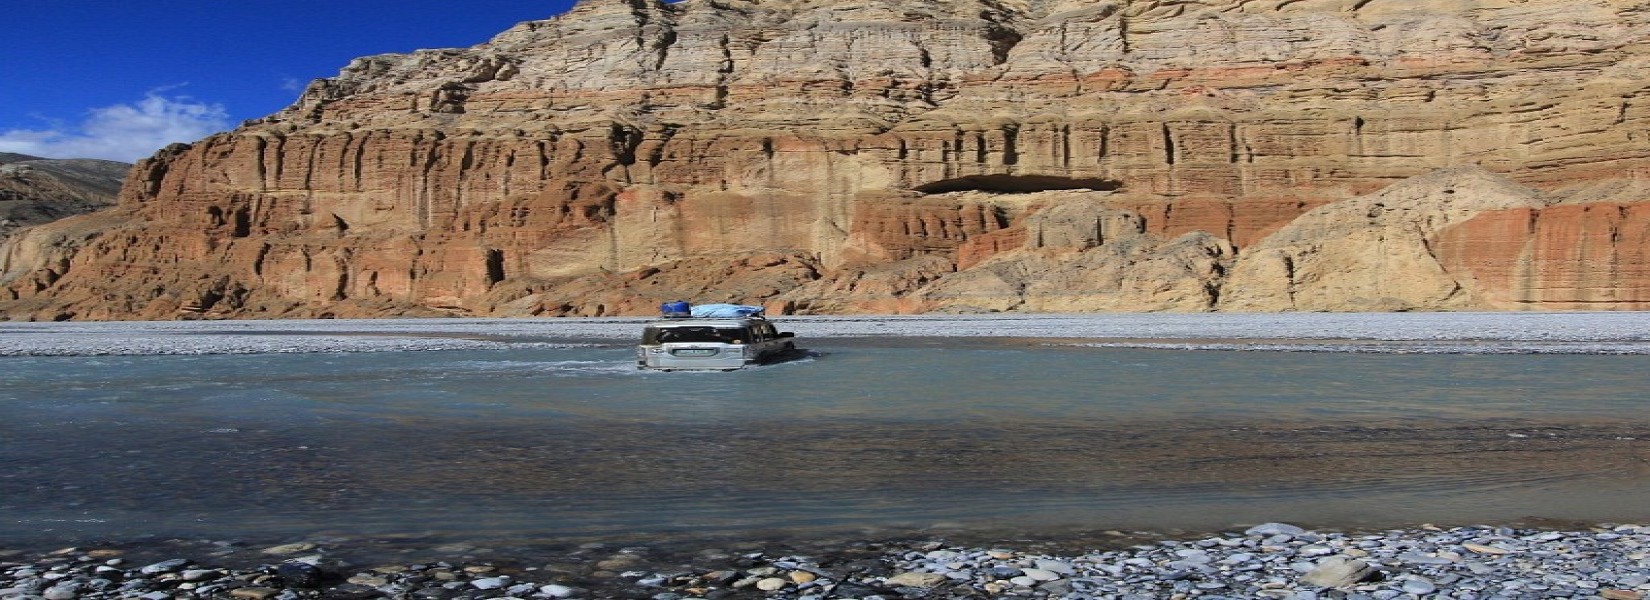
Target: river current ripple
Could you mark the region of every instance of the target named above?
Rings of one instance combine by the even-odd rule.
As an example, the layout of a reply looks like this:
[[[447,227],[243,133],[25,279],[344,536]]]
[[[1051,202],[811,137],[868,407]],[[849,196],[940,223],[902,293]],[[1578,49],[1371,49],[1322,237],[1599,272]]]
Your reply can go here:
[[[1323,351],[1322,341],[1268,339],[1263,343],[979,336],[808,335],[802,321],[805,359],[732,373],[637,372],[626,339],[538,330],[524,336],[402,325],[390,347],[337,351],[187,352],[189,343],[219,344],[224,331],[187,331],[166,344],[175,352],[62,352],[0,357],[0,540],[59,540],[202,536],[272,539],[324,536],[437,539],[612,539],[740,535],[761,536],[908,530],[1040,535],[1083,530],[1214,530],[1273,520],[1340,528],[1544,519],[1588,521],[1643,521],[1650,488],[1650,414],[1643,409],[1650,356],[1630,351],[1640,339],[1609,339],[1615,350],[1558,353],[1459,335],[1420,344],[1373,339],[1333,341],[1341,351]],[[278,337],[293,348],[315,339],[386,340],[385,332],[291,329],[268,323],[236,325],[238,333]],[[30,325],[0,329],[0,348],[30,335],[82,335],[108,340],[117,326],[87,334]],[[1583,344],[1589,339],[1535,335],[1521,343]]]

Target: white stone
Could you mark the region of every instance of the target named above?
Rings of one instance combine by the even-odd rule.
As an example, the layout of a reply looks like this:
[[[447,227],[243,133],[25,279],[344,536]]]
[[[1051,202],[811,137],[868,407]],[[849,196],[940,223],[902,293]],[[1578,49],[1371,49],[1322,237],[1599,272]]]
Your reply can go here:
[[[1431,581],[1425,578],[1419,577],[1411,577],[1403,582],[1402,589],[1406,592],[1412,594],[1421,595],[1430,594],[1437,590],[1436,585]]]
[[[1314,570],[1302,577],[1301,581],[1306,584],[1330,588],[1348,586],[1365,580],[1375,574],[1375,568],[1365,561],[1342,556],[1333,556],[1320,561]]]
[[[1061,578],[1059,574],[1050,570],[1039,568],[1024,568],[1022,571],[1025,577],[1029,577],[1037,581],[1053,581]]]
[[[1245,530],[1245,535],[1252,536],[1266,537],[1280,535],[1298,536],[1306,533],[1306,530],[1297,526],[1283,523],[1265,523]]]
[[[539,593],[552,598],[567,598],[573,596],[576,591],[572,588],[564,585],[554,584],[549,584],[538,588]]]
[[[1033,562],[1037,568],[1063,575],[1071,575],[1075,573],[1075,568],[1072,564],[1063,561],[1047,559],[1038,559]]]
[[[1298,555],[1304,557],[1311,557],[1324,556],[1335,553],[1333,549],[1327,546],[1319,545],[1314,544],[1300,547],[1297,551]]]
[[[176,571],[189,563],[186,559],[173,559],[145,566],[140,569],[140,572],[147,575],[152,575]]]

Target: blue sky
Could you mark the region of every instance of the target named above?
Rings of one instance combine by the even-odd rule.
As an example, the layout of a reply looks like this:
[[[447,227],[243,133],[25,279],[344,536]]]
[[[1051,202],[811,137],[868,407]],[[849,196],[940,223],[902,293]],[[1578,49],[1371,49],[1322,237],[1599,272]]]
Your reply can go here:
[[[23,0],[6,7],[6,35],[0,35],[0,151],[55,158],[99,158],[131,162],[173,142],[189,142],[277,111],[291,103],[311,79],[333,76],[354,57],[427,48],[466,47],[481,43],[518,22],[547,18],[569,10],[573,0],[470,0],[463,2],[363,0],[165,0],[158,2],[95,0]]]

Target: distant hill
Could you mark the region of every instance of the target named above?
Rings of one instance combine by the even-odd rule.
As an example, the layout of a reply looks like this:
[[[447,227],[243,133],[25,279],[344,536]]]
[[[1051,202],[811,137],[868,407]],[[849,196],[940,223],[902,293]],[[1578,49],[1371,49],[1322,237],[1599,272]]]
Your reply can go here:
[[[14,153],[0,153],[0,240],[21,227],[36,225],[79,214],[90,212],[113,205],[131,164],[115,161],[88,159],[49,159]]]

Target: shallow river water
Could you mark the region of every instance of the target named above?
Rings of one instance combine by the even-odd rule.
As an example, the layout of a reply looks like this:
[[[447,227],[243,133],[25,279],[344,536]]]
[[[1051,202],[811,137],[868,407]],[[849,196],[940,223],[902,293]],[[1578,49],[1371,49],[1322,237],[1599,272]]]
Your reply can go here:
[[[1644,409],[1648,356],[1392,354],[1101,348],[1010,339],[840,338],[809,340],[810,357],[730,374],[637,372],[628,347],[619,344],[479,350],[178,356],[4,357],[0,390],[0,539],[58,540],[193,536],[268,538],[327,536],[438,539],[609,539],[727,535],[784,536],[888,530],[963,530],[1021,535],[1108,529],[1217,529],[1268,520],[1343,527],[1503,521],[1528,517],[1597,521],[1650,519],[1650,412]]]

